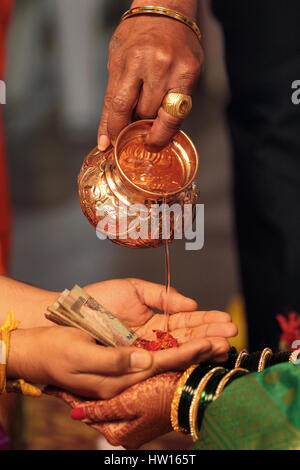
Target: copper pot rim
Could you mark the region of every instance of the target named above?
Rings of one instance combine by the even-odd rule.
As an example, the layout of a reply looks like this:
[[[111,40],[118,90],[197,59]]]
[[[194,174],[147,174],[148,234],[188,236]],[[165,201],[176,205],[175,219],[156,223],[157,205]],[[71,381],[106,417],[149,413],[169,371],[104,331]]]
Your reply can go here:
[[[149,191],[142,188],[137,185],[125,174],[120,165],[117,153],[117,150],[119,142],[128,129],[133,127],[137,127],[141,124],[149,124],[154,122],[154,119],[148,119],[136,121],[130,124],[123,129],[119,134],[117,138],[116,142],[114,146],[114,157],[118,170],[124,179],[136,190],[148,196],[153,196],[157,199],[172,196],[180,193],[190,186],[197,174],[199,165],[199,156],[195,145],[189,136],[185,132],[180,129],[177,133],[182,135],[188,142],[191,146],[196,157],[195,160],[195,168],[193,172],[188,179],[188,180],[181,188],[174,191],[167,192],[161,193]]]

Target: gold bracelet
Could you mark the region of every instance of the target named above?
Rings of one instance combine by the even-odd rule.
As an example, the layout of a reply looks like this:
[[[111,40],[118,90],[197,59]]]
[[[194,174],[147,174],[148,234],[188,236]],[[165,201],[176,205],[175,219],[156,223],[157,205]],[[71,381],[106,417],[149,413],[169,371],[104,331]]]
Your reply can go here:
[[[225,388],[229,383],[234,375],[238,374],[238,376],[241,376],[246,374],[249,373],[249,370],[242,368],[235,368],[231,370],[221,379],[221,380],[217,388],[214,396],[214,400],[216,400],[218,398]]]
[[[199,365],[193,365],[187,369],[178,380],[175,392],[173,398],[171,406],[171,421],[172,427],[176,432],[181,434],[185,434],[184,430],[181,429],[178,423],[178,414],[179,404],[184,385],[188,379],[191,374]]]
[[[6,391],[6,373],[8,353],[9,349],[10,336],[10,332],[18,328],[19,322],[15,320],[14,313],[13,311],[10,311],[8,315],[7,319],[4,324],[0,329],[0,394],[5,393]]]
[[[266,362],[269,356],[270,358],[272,355],[273,354],[271,349],[269,348],[265,348],[262,352],[259,360],[258,371],[259,372],[263,371],[265,368]]]
[[[193,30],[200,42],[202,39],[202,35],[199,28],[196,23],[179,13],[179,12],[162,7],[156,6],[144,6],[142,7],[136,7],[127,11],[123,14],[121,18],[121,22],[131,17],[142,14],[152,14],[165,16],[171,18],[180,22],[184,24]]]
[[[248,351],[246,349],[242,349],[238,355],[238,356],[236,360],[234,368],[239,368],[242,362],[243,358],[249,355]]]
[[[10,310],[6,321],[0,329],[0,395],[4,393],[20,393],[27,396],[38,397],[42,394],[41,390],[37,387],[31,384],[27,383],[22,379],[18,379],[14,380],[13,379],[7,380],[6,372],[7,366],[7,362],[9,350],[10,338],[10,333],[18,328],[20,322],[15,320],[14,312]]]
[[[299,364],[300,362],[299,356],[300,352],[300,350],[295,350],[290,354],[289,358],[289,362],[294,364],[295,365]]]

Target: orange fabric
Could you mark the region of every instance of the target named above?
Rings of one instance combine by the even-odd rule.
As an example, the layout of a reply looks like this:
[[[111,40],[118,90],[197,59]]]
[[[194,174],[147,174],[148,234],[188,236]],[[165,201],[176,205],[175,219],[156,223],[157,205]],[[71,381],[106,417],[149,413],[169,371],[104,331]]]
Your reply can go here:
[[[10,243],[11,221],[11,209],[9,196],[8,179],[5,159],[3,126],[2,117],[2,112],[0,115],[0,274],[7,274],[9,266]],[[8,28],[10,16],[14,0],[0,0],[0,79],[4,81],[5,57],[5,45],[6,35]]]

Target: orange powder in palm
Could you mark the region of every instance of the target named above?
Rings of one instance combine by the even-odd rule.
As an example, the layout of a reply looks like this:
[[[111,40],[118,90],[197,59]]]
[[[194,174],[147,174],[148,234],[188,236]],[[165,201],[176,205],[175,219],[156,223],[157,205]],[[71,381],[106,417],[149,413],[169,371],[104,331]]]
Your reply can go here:
[[[164,331],[158,330],[153,330],[156,334],[157,339],[152,341],[138,338],[132,345],[134,347],[138,347],[150,351],[155,351],[168,349],[178,347],[179,345],[177,340],[169,333]]]
[[[129,142],[125,146],[122,151],[119,158],[119,163],[121,168],[127,177],[140,188],[156,193],[162,194],[179,190],[184,184],[185,175],[183,166],[181,160],[171,146],[164,148],[161,152],[155,153],[148,152],[145,148],[141,137],[137,137]]]

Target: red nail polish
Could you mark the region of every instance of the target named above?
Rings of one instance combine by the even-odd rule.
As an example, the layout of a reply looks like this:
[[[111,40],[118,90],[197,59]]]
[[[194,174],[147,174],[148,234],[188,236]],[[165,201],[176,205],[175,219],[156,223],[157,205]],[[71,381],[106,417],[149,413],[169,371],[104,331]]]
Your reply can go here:
[[[86,414],[84,408],[80,407],[78,408],[76,408],[71,411],[71,418],[75,420],[81,420],[85,418],[86,416]]]

